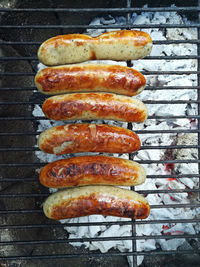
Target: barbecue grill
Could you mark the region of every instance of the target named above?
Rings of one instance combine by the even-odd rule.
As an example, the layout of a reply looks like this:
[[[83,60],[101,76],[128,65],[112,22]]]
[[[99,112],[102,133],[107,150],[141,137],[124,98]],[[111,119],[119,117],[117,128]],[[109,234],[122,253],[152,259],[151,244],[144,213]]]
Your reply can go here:
[[[36,52],[41,42],[55,35],[76,32],[82,33],[87,29],[128,29],[133,28],[130,18],[132,13],[151,12],[177,12],[192,20],[192,24],[140,24],[135,27],[140,29],[159,28],[164,31],[168,28],[197,28],[198,38],[191,40],[158,40],[153,42],[155,46],[162,44],[196,44],[198,53],[193,56],[147,56],[146,60],[166,60],[195,59],[199,62],[197,71],[144,71],[143,75],[171,75],[194,74],[198,76],[197,86],[161,86],[155,87],[148,85],[145,90],[158,90],[163,91],[169,89],[177,90],[186,89],[197,90],[198,100],[181,100],[171,101],[170,104],[193,103],[198,104],[198,115],[183,115],[164,116],[151,115],[148,119],[183,119],[187,118],[197,122],[197,128],[185,130],[176,129],[168,130],[159,129],[160,133],[198,133],[198,145],[179,145],[175,144],[164,146],[143,145],[141,149],[165,149],[169,151],[177,149],[198,149],[198,159],[185,159],[141,160],[140,164],[155,164],[197,163],[200,169],[200,78],[200,24],[199,19],[200,1],[190,1],[190,6],[182,1],[174,1],[175,6],[170,6],[172,1],[138,1],[125,0],[121,1],[66,1],[53,1],[47,0],[38,2],[30,1],[10,1],[10,6],[4,1],[0,4],[1,22],[0,29],[1,33],[0,46],[2,50],[2,54],[0,58],[1,75],[0,118],[0,176],[0,237],[0,266],[58,266],[108,266],[129,266],[125,256],[133,256],[133,266],[137,266],[137,256],[146,256],[141,266],[172,266],[181,263],[185,266],[197,266],[199,262],[200,245],[199,240],[200,234],[152,235],[137,236],[135,231],[136,225],[180,223],[198,225],[200,221],[199,217],[191,219],[176,219],[123,221],[84,223],[61,223],[48,220],[43,214],[41,205],[50,192],[39,183],[37,170],[44,165],[36,156],[35,152],[39,150],[36,145],[37,127],[39,120],[48,120],[43,117],[36,117],[31,114],[35,104],[41,104],[46,97],[38,93],[34,85],[34,75],[36,74],[38,61]],[[132,225],[132,236],[101,237],[72,239],[62,227],[86,227],[94,225]],[[158,246],[157,250],[147,251],[137,251],[136,240],[161,239],[178,239],[184,238],[190,243],[191,247],[180,250],[161,250]],[[132,251],[122,252],[112,249],[105,253],[97,251],[89,251],[83,247],[77,248],[70,244],[77,242],[101,241],[106,242],[111,240],[132,240]],[[141,194],[172,193],[187,193],[195,195],[195,201],[187,204],[177,203],[165,205],[152,205],[151,209],[161,209],[165,207],[178,209],[182,207],[186,207],[191,209],[200,207],[198,200],[199,188],[158,190],[137,190]],[[126,16],[126,23],[118,25],[89,25],[90,21],[97,16],[109,16]],[[171,174],[170,178],[200,178],[199,170],[198,173],[176,174]],[[147,179],[166,179],[170,175],[151,175],[147,174]],[[164,100],[145,100],[147,104],[157,104],[168,103],[168,99]],[[157,130],[147,131],[144,129],[136,131],[140,136],[147,133],[156,134]],[[128,128],[132,130],[132,124],[128,124]],[[130,154],[129,159],[133,159],[134,155]],[[131,62],[127,62],[127,66],[131,66]]]

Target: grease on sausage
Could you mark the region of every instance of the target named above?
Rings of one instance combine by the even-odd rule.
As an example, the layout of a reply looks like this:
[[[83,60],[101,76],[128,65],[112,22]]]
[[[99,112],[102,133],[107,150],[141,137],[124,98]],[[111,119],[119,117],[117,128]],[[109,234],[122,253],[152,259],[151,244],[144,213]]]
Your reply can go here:
[[[152,40],[149,34],[141,31],[131,30],[121,30],[117,31],[113,31],[104,33],[96,37],[91,37],[87,35],[81,34],[76,34],[60,35],[47,40],[40,47],[38,51],[38,57],[40,61],[44,64],[49,66],[83,62],[85,61],[99,59],[123,60],[123,61],[142,58],[150,54],[152,47]]]
[[[86,186],[60,191],[49,196],[44,203],[43,208],[45,214],[48,218],[57,220],[64,219],[72,218],[96,214],[123,217],[134,219],[143,219],[148,217],[150,211],[150,207],[148,203],[145,198],[133,191],[119,188],[111,186]]]
[[[41,150],[47,153],[59,155],[64,154],[70,153],[91,152],[119,153],[131,153],[140,149],[140,140],[137,134],[127,129],[120,127],[101,124],[70,124],[66,125],[58,126],[50,128],[41,133],[38,140],[38,145]]]
[[[77,64],[75,65],[68,65],[56,67],[52,67],[46,68],[37,73],[35,79],[35,83],[37,88],[43,93],[48,95],[65,93],[97,91],[101,91],[115,93],[129,96],[133,96],[138,94],[144,89],[146,82],[145,77],[139,72],[131,68],[126,67],[117,65],[107,65],[97,64],[93,65],[89,64]]]
[[[44,166],[40,172],[39,178],[41,183],[42,184],[47,187],[60,188],[76,186],[93,185],[97,184],[102,185],[116,185],[133,186],[141,184],[145,181],[146,176],[144,168],[138,163],[129,160],[111,157],[101,156],[84,156],[76,157],[60,160],[55,161]]]
[[[148,113],[146,106],[139,100],[135,98],[108,93],[76,93],[72,94],[68,94],[55,96],[49,98],[45,100],[42,106],[42,109],[46,117],[50,119],[57,120],[75,120],[79,119],[84,120],[96,120],[100,119],[120,121],[133,122],[142,122],[146,120]]]

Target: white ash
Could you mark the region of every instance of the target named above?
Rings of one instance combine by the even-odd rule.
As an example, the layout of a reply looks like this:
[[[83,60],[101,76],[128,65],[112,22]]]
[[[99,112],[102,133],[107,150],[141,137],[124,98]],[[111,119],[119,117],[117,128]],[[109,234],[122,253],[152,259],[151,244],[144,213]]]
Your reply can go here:
[[[175,150],[174,151],[174,155],[177,159],[184,160],[189,158],[194,160],[198,158],[198,151],[196,148],[192,148],[188,149],[182,148],[183,149]],[[177,163],[175,167],[175,171],[179,173],[185,174],[189,173],[193,174],[197,174],[198,172],[198,165],[194,163],[189,163],[191,164],[185,163],[181,164]],[[177,141],[177,145],[193,145],[197,146],[198,143],[197,138],[197,134],[193,133],[185,135],[183,134],[178,135]],[[198,182],[199,178],[192,178],[194,179],[186,178],[179,178],[178,180],[182,183],[186,185],[187,187],[191,189],[197,187]]]
[[[176,143],[178,145],[186,144],[189,145],[197,145],[196,135],[185,134],[179,135],[171,133],[159,133],[160,130],[175,130],[196,129],[197,125],[195,120],[185,119],[162,120],[149,119],[145,122],[140,124],[133,124],[133,130],[154,130],[159,131],[155,134],[140,134],[140,138],[143,145],[155,145],[164,146]],[[187,75],[182,75],[146,75],[147,81],[147,85],[155,87],[155,90],[144,90],[137,98],[144,100],[197,100],[197,94],[196,90],[186,89],[178,90],[172,89],[160,90],[156,90],[157,86],[193,86],[197,85],[197,74]],[[97,226],[64,227],[69,234],[69,238],[97,237],[132,236],[132,230],[131,225],[123,225]],[[133,67],[140,71],[197,71],[197,60],[143,60],[132,61]],[[156,224],[136,225],[136,235],[141,236],[184,233],[193,234],[200,230],[198,226],[194,224],[187,224],[175,223],[173,224]],[[145,183],[136,187],[137,190],[161,190],[196,188],[199,180],[195,178],[183,178],[175,180],[159,178],[161,179],[147,179]],[[166,23],[177,24],[189,21],[174,12],[160,12],[150,13],[133,14],[130,20],[136,30],[136,24],[162,24]],[[197,115],[197,104],[172,104],[148,104],[149,114],[158,116]],[[157,28],[144,30],[150,34],[153,40],[184,40],[197,39],[197,31],[193,29],[171,28],[164,30]],[[147,220],[182,219],[191,219],[196,217],[200,212],[200,208],[193,209],[189,208],[164,208],[162,209],[152,209],[150,215]],[[154,56],[193,55],[197,55],[197,46],[194,44],[169,44],[165,45],[154,45],[151,55]],[[179,204],[191,203],[187,192],[182,193],[165,193],[149,194],[145,197],[151,205]],[[175,250],[185,242],[185,238],[168,240],[162,239],[154,240],[152,239],[136,240],[137,251],[155,250],[158,243],[163,250]],[[115,248],[121,251],[132,251],[132,240],[111,241],[98,242],[70,243],[74,246],[79,246],[84,245],[91,250],[95,250],[99,249],[102,253],[107,252],[110,248]],[[93,215],[88,217],[76,218],[69,220],[62,220],[61,223],[104,222],[114,222],[129,221],[128,219],[118,218],[107,216]],[[165,149],[147,149],[137,152],[134,160],[155,160],[166,159]],[[171,175],[171,170],[164,164],[158,164],[143,164],[146,170],[148,175]],[[192,149],[175,149],[172,154],[172,159],[193,159],[197,157],[196,150]],[[107,18],[95,18],[90,25],[107,25],[116,23],[121,24],[126,23],[125,17],[114,17],[110,16]],[[181,174],[198,174],[198,164],[175,164],[174,171]],[[37,150],[36,155],[43,162],[50,162],[62,158],[67,158],[73,156],[78,156],[73,154],[61,156],[49,155]],[[61,122],[39,120],[38,131],[42,131],[50,127],[65,123]],[[92,123],[106,123],[127,128],[127,123],[107,121],[92,121]],[[95,61],[91,63],[117,64],[126,66],[126,62],[104,61]],[[88,29],[87,34],[94,36],[101,34],[104,30]],[[43,116],[42,109],[36,104],[33,113],[34,116]],[[113,155],[128,159],[128,154],[121,155],[115,154]],[[137,256],[139,266],[142,261],[144,256]],[[132,257],[128,257],[128,261],[131,266],[132,263]],[[38,64],[39,70],[46,66]],[[55,189],[50,189],[50,192],[55,192]]]

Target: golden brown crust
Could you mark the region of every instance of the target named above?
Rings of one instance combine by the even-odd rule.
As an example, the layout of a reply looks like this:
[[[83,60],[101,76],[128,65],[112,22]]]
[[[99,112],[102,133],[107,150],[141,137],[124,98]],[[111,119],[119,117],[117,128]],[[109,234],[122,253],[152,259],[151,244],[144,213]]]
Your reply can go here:
[[[145,77],[139,72],[131,68],[126,67],[117,65],[105,65],[97,64],[93,65],[89,64],[78,64],[74,65],[68,65],[56,67],[52,67],[46,68],[37,73],[35,79],[35,83],[37,87],[42,93],[50,95],[53,94],[70,93],[77,92],[102,91],[126,95],[129,96],[137,95],[139,93],[144,89],[146,82]]]
[[[39,178],[41,183],[45,186],[55,188],[60,188],[76,186],[93,185],[97,184],[102,185],[117,185],[132,186],[140,184],[144,182],[146,177],[144,168],[139,164],[133,161],[118,158],[102,156],[83,156],[71,158],[55,161],[46,165],[46,166],[42,168]]]
[[[143,219],[148,217],[150,211],[150,207],[147,201],[140,195],[132,191],[111,186],[86,186],[60,191],[54,194],[47,198],[44,204],[43,208],[45,215],[49,218],[57,220],[85,216],[95,214],[108,215],[113,216],[124,217],[134,219]]]
[[[47,130],[41,133],[38,140],[38,144],[41,150],[47,153],[56,154],[58,155],[70,153],[88,152],[123,153],[131,153],[140,149],[140,140],[138,136],[133,132],[129,130],[120,127],[100,124],[68,124],[47,129]]]
[[[77,119],[86,120],[94,120],[101,119],[121,121],[132,122],[142,122],[146,120],[148,114],[146,106],[138,99],[134,98],[107,93],[73,93],[75,94],[70,94],[55,96],[46,99],[42,106],[42,109],[46,117],[50,119],[57,120],[73,120]]]
[[[151,52],[152,46],[152,41],[150,36],[146,33],[141,31],[131,30],[121,30],[117,31],[113,31],[104,33],[96,37],[92,37],[82,34],[78,34],[60,35],[47,40],[40,47],[38,51],[38,57],[40,61],[46,65],[60,65],[70,63],[76,63],[85,61],[89,60],[100,59],[123,60],[129,60],[143,58]]]

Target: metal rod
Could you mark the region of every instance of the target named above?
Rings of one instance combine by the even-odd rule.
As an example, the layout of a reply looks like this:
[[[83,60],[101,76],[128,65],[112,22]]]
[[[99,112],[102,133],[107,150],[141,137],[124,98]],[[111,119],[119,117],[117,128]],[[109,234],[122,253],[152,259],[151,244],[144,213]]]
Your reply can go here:
[[[0,12],[74,12],[82,13],[87,12],[103,12],[107,13],[112,12],[127,13],[136,11],[141,12],[141,8],[133,7],[127,7],[113,8],[107,7],[109,8],[0,8]],[[195,6],[196,7],[177,7],[173,6],[175,7],[143,7],[142,10],[144,12],[186,12],[184,11],[190,12],[194,12],[192,11],[199,12],[200,8]]]
[[[184,193],[186,192],[188,193],[197,192],[195,193],[200,192],[200,189],[173,189],[161,190],[157,189],[159,190],[133,190],[136,192],[142,194],[169,194]],[[25,198],[42,197],[46,197],[50,195],[50,193],[31,193],[17,194],[13,193],[11,194],[2,194],[1,193],[0,198]]]
[[[200,56],[198,55],[182,55],[178,56],[174,55],[175,56],[148,56],[143,59],[144,60],[175,60],[192,59],[200,59]],[[0,57],[0,61],[22,61],[26,60],[30,61],[31,60],[38,61],[38,57],[34,56],[26,56],[22,57],[18,56],[14,56],[12,57]]]
[[[17,245],[35,245],[48,244],[65,243],[84,242],[101,241],[105,241],[116,240],[114,241],[123,240],[144,240],[159,239],[157,240],[163,239],[167,239],[167,240],[179,238],[181,239],[184,238],[200,238],[200,235],[191,234],[179,235],[157,235],[145,236],[147,235],[139,236],[122,236],[112,237],[114,236],[108,237],[104,237],[84,238],[74,238],[62,239],[44,240],[40,240],[20,241],[4,241],[0,242],[0,246]],[[135,252],[136,252],[136,250],[132,250]]]
[[[198,44],[197,47],[197,54],[200,55],[200,44]],[[200,74],[199,76],[198,74],[197,79],[198,86],[200,86]],[[200,69],[200,59],[198,59],[198,63],[197,68],[198,72]],[[197,91],[198,101],[200,98],[200,91],[198,88]],[[198,40],[200,40],[200,28],[198,28]],[[200,130],[200,118],[198,118],[198,130]],[[200,143],[200,133],[198,133],[198,146]],[[198,114],[200,114],[200,104],[198,104]],[[200,158],[200,149],[198,149],[198,158]],[[198,12],[198,22],[200,22],[200,16]],[[198,163],[198,168],[200,174],[200,163]],[[198,0],[198,7],[200,7],[200,0]],[[200,177],[199,179],[199,189],[200,187]],[[198,196],[200,200],[200,192],[198,195]]]
[[[68,227],[81,226],[86,227],[91,226],[95,226],[110,225],[108,226],[115,225],[131,225],[132,223],[132,221],[130,220],[128,221],[113,221],[99,222],[71,223],[63,223],[61,224],[60,222],[51,224],[34,224],[14,225],[7,225],[9,224],[4,225],[0,225],[0,229],[26,229],[39,228],[64,227]],[[199,223],[200,221],[200,219],[167,219],[163,220],[147,220],[135,221],[135,224],[139,225],[154,224],[163,224],[182,223],[186,223],[186,224],[190,223],[194,224],[195,223]]]
[[[186,75],[193,74],[200,74],[200,71],[141,71],[142,74],[147,75],[179,75],[188,74]],[[0,76],[35,76],[36,74],[36,72],[6,72],[2,73],[1,71]]]
[[[199,149],[200,147],[200,145],[178,145],[160,146],[142,145],[140,149],[141,150],[158,149]],[[1,149],[0,147],[0,152],[12,152],[35,151],[39,151],[41,150],[37,147],[2,147]]]
[[[0,25],[0,29],[10,29],[8,30],[17,29],[22,29],[20,30],[26,29],[30,29],[34,30],[41,29],[89,29],[118,29],[120,28],[125,29],[129,28],[140,29],[152,29],[179,28],[199,28],[200,24],[198,23],[193,23],[189,24],[141,24],[119,24],[99,25]]]
[[[11,260],[22,260],[45,259],[47,260],[52,259],[66,258],[89,257],[87,256],[94,257],[104,257],[111,256],[109,257],[120,256],[133,256],[145,255],[149,256],[162,255],[173,255],[178,254],[176,255],[189,254],[198,254],[199,250],[197,249],[193,249],[195,250],[181,250],[153,251],[142,251],[134,252],[114,252],[100,253],[96,253],[92,252],[82,253],[65,254],[61,254],[41,255],[21,256],[20,255],[16,256],[14,256],[0,257],[0,260],[4,261]]]
[[[158,116],[154,115],[156,116],[148,116],[148,119],[166,119],[164,120],[171,119],[184,119],[186,118],[191,119],[195,119],[200,118],[200,115],[187,115],[183,116],[185,115],[174,116],[170,115],[172,116]],[[22,117],[0,117],[0,121],[17,120],[50,120],[47,118],[42,116],[34,117],[24,117],[20,116]],[[69,120],[68,122],[70,122]]]
[[[160,179],[173,178],[177,179],[182,178],[199,178],[200,176],[200,174],[171,174],[167,175],[147,175],[146,179],[156,179],[156,178]],[[0,178],[0,182],[24,182],[36,182],[38,181],[38,177],[24,178],[17,178],[13,177],[11,178]],[[190,190],[189,188],[188,190]],[[196,190],[195,188],[194,190]]]
[[[168,44],[196,44],[200,43],[200,40],[194,39],[190,39],[188,40],[153,40],[153,44],[155,45]],[[0,41],[0,45],[37,45],[37,46],[41,45],[41,42],[33,41]]]
[[[181,163],[188,163],[186,164],[195,163],[199,163],[200,161],[200,159],[195,159],[193,160],[189,159],[186,159],[182,160],[136,160],[134,161],[139,163],[146,164],[153,164],[153,163],[157,164],[174,163],[172,164]],[[39,162],[27,163],[18,163],[14,162],[16,163],[0,163],[0,167],[24,167],[39,166],[43,166],[49,163],[47,162],[43,163]],[[171,177],[170,174],[169,176]]]
[[[176,90],[190,90],[199,89],[200,87],[200,86],[147,86],[145,87],[145,91],[148,90],[171,90],[169,89]],[[23,91],[21,90],[27,91],[31,91],[36,90],[37,92],[37,88],[35,87],[9,87],[5,88],[7,87],[2,87],[0,90],[3,91]]]

